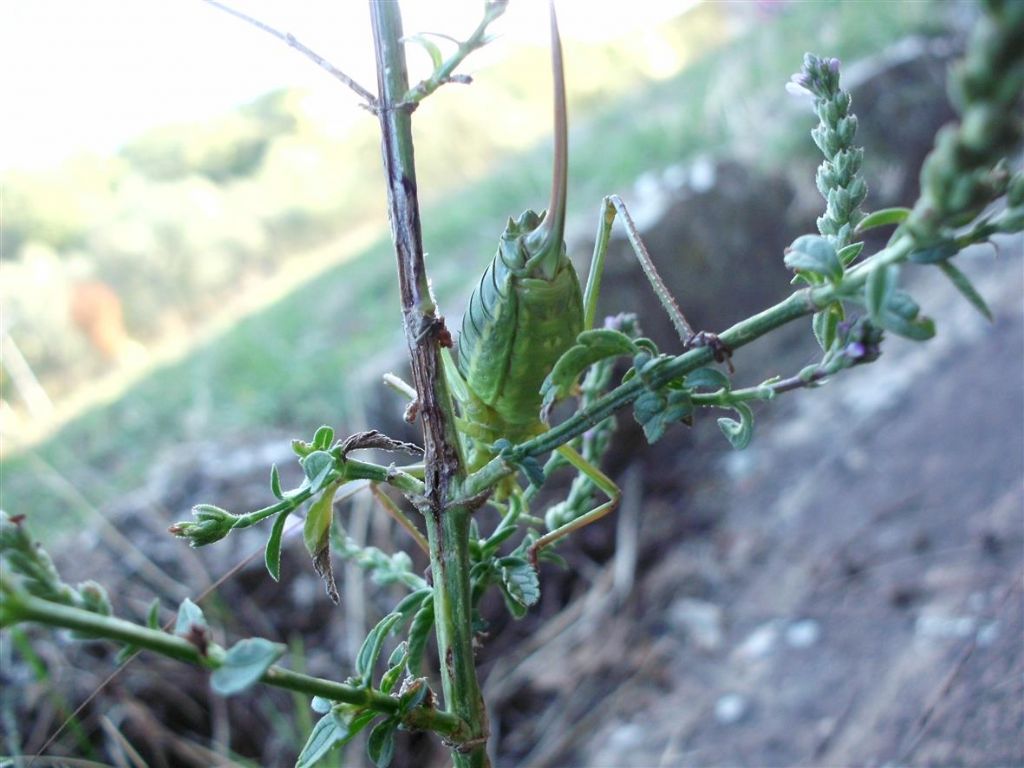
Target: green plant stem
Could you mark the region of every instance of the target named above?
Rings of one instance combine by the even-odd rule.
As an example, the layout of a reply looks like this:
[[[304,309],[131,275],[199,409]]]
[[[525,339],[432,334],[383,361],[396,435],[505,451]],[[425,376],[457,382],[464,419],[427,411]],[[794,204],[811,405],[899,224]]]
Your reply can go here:
[[[383,160],[388,190],[389,217],[397,257],[400,294],[413,379],[419,401],[424,437],[424,505],[433,578],[436,630],[446,708],[469,727],[465,738],[451,739],[456,768],[487,768],[489,761],[486,753],[487,727],[486,711],[475,669],[472,629],[472,607],[469,583],[468,510],[450,504],[460,488],[464,474],[453,404],[441,363],[441,345],[447,336],[430,292],[424,260],[411,127],[411,108],[401,104],[409,88],[399,4],[385,0],[371,0],[370,7],[376,55]]]
[[[141,626],[125,620],[64,605],[21,593],[5,590],[3,598],[3,621],[28,621],[77,631],[94,637],[113,640],[212,670],[222,665],[218,654],[201,655],[196,645],[179,636]],[[261,682],[279,688],[368,708],[387,714],[399,712],[399,699],[372,689],[351,686],[291,671],[275,665],[264,673]],[[456,716],[427,707],[420,706],[408,713],[402,722],[411,728],[435,731],[449,738],[461,739],[467,731],[465,724]]]
[[[718,336],[728,349],[735,350],[789,322],[814,313],[836,300],[859,294],[872,269],[905,260],[916,243],[911,236],[904,236],[848,272],[839,285],[830,284],[799,290],[777,304],[734,325]],[[649,387],[656,388],[714,361],[714,351],[708,347],[698,347],[676,357],[667,357],[645,373],[646,382],[636,377],[624,383],[548,431],[515,447],[513,454],[519,458],[536,457],[555,449],[594,427],[617,410],[631,403]],[[493,487],[500,479],[518,470],[514,463],[498,457],[467,478],[464,484],[466,497],[471,497]]]
[[[469,54],[487,43],[486,30],[490,23],[503,14],[507,4],[507,0],[492,1],[485,5],[484,17],[469,38],[459,44],[457,50],[428,78],[422,81],[408,91],[401,100],[403,104],[414,105],[421,101],[449,81],[454,71]]]

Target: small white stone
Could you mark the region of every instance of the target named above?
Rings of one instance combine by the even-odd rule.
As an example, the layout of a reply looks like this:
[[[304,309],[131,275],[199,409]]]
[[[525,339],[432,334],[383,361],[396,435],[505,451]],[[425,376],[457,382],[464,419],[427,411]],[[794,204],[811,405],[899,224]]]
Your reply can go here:
[[[976,642],[979,647],[987,647],[992,645],[999,636],[1000,628],[1000,622],[996,620],[987,623],[978,629],[976,637]]]
[[[737,655],[745,659],[754,660],[766,657],[773,651],[778,639],[778,628],[776,619],[761,625],[752,632],[737,649]]]
[[[787,644],[791,647],[799,649],[803,649],[808,648],[816,644],[820,638],[821,632],[820,624],[816,620],[810,619],[804,619],[792,623],[786,630],[785,636]]]
[[[960,639],[968,637],[975,631],[976,621],[972,616],[955,616],[937,611],[928,611],[922,613],[915,622],[915,633],[919,638],[934,639]]]
[[[724,641],[723,614],[721,607],[711,602],[690,598],[683,598],[673,603],[668,612],[668,619],[675,626],[684,631],[693,644],[701,650],[714,651],[721,647]]]
[[[715,717],[718,722],[725,725],[730,725],[738,722],[746,715],[748,708],[748,700],[743,696],[736,693],[722,695],[715,704]]]

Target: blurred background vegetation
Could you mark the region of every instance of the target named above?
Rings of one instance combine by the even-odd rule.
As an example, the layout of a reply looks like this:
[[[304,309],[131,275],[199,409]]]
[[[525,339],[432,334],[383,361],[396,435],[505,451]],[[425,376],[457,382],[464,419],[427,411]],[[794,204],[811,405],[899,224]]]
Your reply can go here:
[[[361,417],[362,386],[392,364],[402,347],[380,178],[376,121],[368,114],[339,126],[328,122],[323,95],[286,87],[212,118],[155,127],[107,155],[79,154],[48,170],[7,169],[3,174],[2,270],[4,507],[55,522],[97,509],[139,483],[165,452],[184,442],[213,438],[230,443],[283,432],[301,435],[326,422],[342,428]],[[944,18],[931,3],[810,3],[754,2],[686,4],[685,12],[639,31],[580,41],[566,24],[571,134],[571,219],[591,230],[601,195],[622,190],[645,172],[688,161],[697,151],[745,156],[763,164],[815,163],[806,120],[786,119],[783,85],[809,45],[854,60],[911,31],[940,31]],[[474,276],[490,257],[506,216],[545,201],[550,164],[550,76],[546,46],[499,40],[470,87],[449,86],[417,111],[417,156],[429,263],[442,306],[457,319]],[[354,98],[339,88],[332,99]],[[36,526],[49,537],[60,530]]]

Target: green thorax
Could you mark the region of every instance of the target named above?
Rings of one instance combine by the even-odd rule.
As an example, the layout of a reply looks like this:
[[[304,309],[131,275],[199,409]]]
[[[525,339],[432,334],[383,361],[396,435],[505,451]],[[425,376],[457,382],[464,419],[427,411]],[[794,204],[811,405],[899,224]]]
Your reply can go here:
[[[531,237],[541,229],[542,217],[529,210],[516,221],[510,221],[500,240],[498,251],[472,295],[461,325],[458,368],[470,391],[470,403],[462,403],[463,416],[473,424],[516,443],[544,429],[540,416],[542,383],[558,359],[573,345],[583,326],[583,301],[578,278],[561,241],[536,249]]]

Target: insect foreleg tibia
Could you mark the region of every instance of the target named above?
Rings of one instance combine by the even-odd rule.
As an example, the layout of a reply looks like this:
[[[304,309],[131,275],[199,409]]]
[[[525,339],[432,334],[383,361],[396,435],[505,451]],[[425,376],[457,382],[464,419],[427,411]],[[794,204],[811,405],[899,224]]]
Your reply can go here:
[[[621,491],[617,485],[597,467],[586,459],[570,446],[566,444],[557,449],[560,454],[608,496],[608,501],[580,515],[537,539],[529,549],[529,559],[536,569],[539,554],[542,550],[573,532],[586,526],[604,517],[616,509],[621,499]]]
[[[684,345],[694,337],[694,332],[657,270],[623,201],[616,195],[609,195],[603,201],[595,248],[584,296],[584,328],[592,328],[604,265],[605,256],[610,240],[610,234],[616,215],[621,216],[628,240],[646,276]]]

